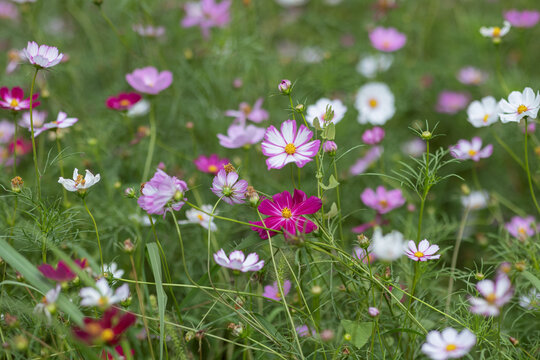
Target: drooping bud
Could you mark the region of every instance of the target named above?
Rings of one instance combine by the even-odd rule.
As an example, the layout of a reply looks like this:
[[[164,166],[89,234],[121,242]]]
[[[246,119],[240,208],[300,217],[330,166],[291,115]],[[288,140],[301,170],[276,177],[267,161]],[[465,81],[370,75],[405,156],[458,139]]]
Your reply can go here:
[[[285,95],[289,95],[290,94],[292,89],[292,85],[291,81],[287,79],[283,79],[278,86],[278,90],[281,91],[279,92]]]

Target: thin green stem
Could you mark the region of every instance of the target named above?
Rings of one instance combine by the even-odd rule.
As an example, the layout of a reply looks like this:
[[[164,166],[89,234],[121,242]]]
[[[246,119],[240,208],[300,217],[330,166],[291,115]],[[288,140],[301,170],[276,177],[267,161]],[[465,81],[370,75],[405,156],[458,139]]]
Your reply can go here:
[[[524,159],[525,167],[527,175],[529,187],[532,199],[535,205],[538,212],[539,214],[540,212],[540,207],[537,201],[534,191],[532,183],[532,179],[531,177],[528,159],[528,119],[529,118],[525,117],[525,130],[524,151]]]
[[[291,94],[289,92],[288,96],[290,103],[291,110],[292,112],[292,117],[294,121],[295,119],[295,111],[292,98]]]
[[[156,130],[155,111],[155,106],[153,101],[151,101],[150,110],[149,120],[150,124],[150,138],[144,170],[143,175],[141,182],[146,181],[149,174],[149,172],[152,161],[156,140],[156,136],[157,128]]]
[[[35,83],[39,68],[36,67],[34,75],[32,80],[30,94],[30,106],[29,110],[30,114],[31,136],[32,147],[33,155],[33,160],[35,169],[36,183],[37,181],[38,201],[42,200],[41,199],[41,192],[40,175],[38,167],[37,153],[36,149],[35,140],[34,130],[33,115],[33,96]]]
[[[17,143],[18,129],[18,125],[16,119],[16,112],[12,111],[13,118],[14,124],[14,132],[13,139],[14,143],[13,154],[13,177],[17,176]]]
[[[85,208],[91,219],[93,223],[97,239],[98,244],[98,248],[100,256],[101,272],[103,275],[104,273],[104,266],[102,249],[98,230],[97,224],[94,217],[88,207],[86,201],[85,197],[83,197],[82,200]]]
[[[61,148],[61,144],[57,131],[56,137],[56,141],[58,154],[59,160],[58,159],[60,169],[60,173],[62,178],[65,178],[64,172],[63,159],[61,156],[62,149]],[[64,186],[62,188],[63,192],[64,206],[67,206],[68,202],[67,195],[67,191]]]
[[[337,205],[338,209],[339,223],[339,232],[340,238],[343,245],[344,239],[342,225],[342,212],[341,208],[340,189],[340,185],[338,184],[336,187]],[[335,180],[339,183],[338,177],[337,165],[334,157],[333,161],[334,171]]]
[[[454,282],[455,270],[461,242],[463,237],[465,227],[466,227],[467,218],[471,207],[466,207],[460,226],[452,258],[449,282],[447,292],[447,299],[446,303],[445,312],[448,313],[450,309],[451,300],[452,296]]]

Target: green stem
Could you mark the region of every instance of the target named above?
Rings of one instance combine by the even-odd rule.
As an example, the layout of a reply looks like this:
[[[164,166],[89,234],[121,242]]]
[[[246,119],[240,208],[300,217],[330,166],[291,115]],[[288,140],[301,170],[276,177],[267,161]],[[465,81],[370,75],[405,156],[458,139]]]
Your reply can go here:
[[[525,117],[525,130],[524,151],[524,160],[528,181],[531,196],[538,212],[539,214],[540,212],[540,207],[536,199],[532,183],[532,179],[531,177],[528,159],[528,117]]]
[[[464,231],[466,225],[467,219],[470,209],[468,206],[465,210],[460,226],[458,235],[456,241],[452,258],[449,282],[447,292],[447,299],[446,303],[445,312],[448,313],[450,309],[451,300],[452,296],[454,281],[455,270],[461,242],[463,237]]]
[[[58,150],[59,161],[58,159],[60,169],[61,177],[65,178],[64,171],[63,160],[61,156],[62,149],[61,148],[61,144],[60,140],[58,136],[58,132],[57,132],[56,136],[57,152]],[[67,206],[68,203],[67,194],[65,187],[62,187],[63,191],[64,206]]]
[[[292,98],[291,94],[289,92],[288,96],[290,101],[290,105],[292,113],[292,117],[294,121],[295,119],[295,111]],[[306,125],[307,127],[307,124]]]
[[[37,155],[35,143],[34,127],[33,120],[33,94],[34,90],[35,82],[39,69],[37,66],[32,80],[30,94],[30,106],[29,110],[30,114],[31,136],[32,147],[33,155],[33,159],[35,170],[35,174],[37,183],[38,193],[38,200],[41,201],[41,191],[40,176],[38,166]]]
[[[17,176],[17,151],[16,153],[17,147],[17,141],[18,125],[16,119],[16,112],[12,110],[14,125],[14,134],[13,138],[14,143],[13,154],[13,177]]]
[[[342,213],[341,208],[340,189],[340,185],[338,184],[336,187],[337,205],[338,209],[339,223],[339,234],[342,242],[343,244],[344,240],[342,225]],[[337,165],[334,157],[333,166],[334,164],[334,172],[335,180],[339,183],[338,176]]]
[[[141,182],[145,182],[147,179],[152,161],[156,140],[156,133],[155,112],[155,108],[154,103],[155,102],[151,101],[149,121],[150,121],[150,140],[146,159],[145,164],[143,175]]]
[[[103,275],[104,273],[104,266],[102,249],[98,230],[97,224],[94,217],[88,207],[86,201],[85,197],[83,197],[82,200],[85,208],[91,219],[93,223],[97,239],[98,244],[98,248],[100,256],[101,272]]]

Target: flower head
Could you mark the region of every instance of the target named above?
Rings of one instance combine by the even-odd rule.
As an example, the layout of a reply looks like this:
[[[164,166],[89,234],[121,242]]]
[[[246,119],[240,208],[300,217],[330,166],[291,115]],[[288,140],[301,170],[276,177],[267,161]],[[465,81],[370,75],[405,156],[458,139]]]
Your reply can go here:
[[[418,248],[413,240],[409,240],[408,244],[408,248],[405,250],[405,254],[411,259],[415,261],[420,261],[424,262],[428,260],[436,259],[440,259],[440,254],[434,255],[439,249],[439,245],[430,244],[428,240],[425,239],[419,242]]]
[[[30,109],[30,98],[24,99],[24,94],[23,90],[19,87],[14,87],[10,90],[6,87],[2,87],[0,90],[0,108],[15,111],[27,110]],[[32,109],[41,104],[35,100],[39,97],[39,94],[33,94],[32,98]]]
[[[489,200],[489,196],[488,191],[482,190],[480,191],[473,191],[469,194],[461,197],[461,202],[464,208],[468,208],[470,210],[479,210],[487,207]]]
[[[24,56],[31,64],[41,69],[45,68],[49,68],[54,66],[58,64],[63,58],[65,54],[59,53],[58,48],[41,44],[39,47],[37,43],[32,41],[33,42],[28,42],[26,49],[23,49]]]
[[[138,200],[139,206],[149,214],[157,214],[165,216],[167,211],[179,211],[184,204],[184,197],[185,193],[188,189],[187,184],[183,181],[173,176],[170,176],[158,168],[152,179],[144,184],[141,191],[141,195]]]
[[[297,133],[297,126],[295,120],[288,120],[282,123],[280,132],[273,126],[268,127],[265,134],[265,139],[262,143],[262,151],[264,155],[269,157],[266,161],[268,169],[282,169],[286,164],[294,162],[300,168],[312,160],[313,157],[316,156],[320,146],[320,140],[311,141],[313,133],[302,124]]]
[[[362,173],[380,158],[383,152],[383,146],[374,146],[365,153],[364,157],[358,159],[355,164],[350,167],[349,172],[352,175],[358,175]]]
[[[124,273],[124,270],[118,268],[118,266],[116,262],[112,262],[109,264],[105,265],[104,272],[104,276],[108,278],[110,277],[114,279],[118,279],[122,277]]]
[[[381,53],[373,56],[368,56],[361,59],[356,66],[356,70],[361,74],[367,78],[371,79],[375,77],[379,73],[384,72],[389,69],[393,62],[393,56],[390,54]]]
[[[5,1],[0,1],[0,19],[10,19],[15,20],[18,18],[19,14],[16,6],[9,2]]]
[[[454,114],[466,107],[469,100],[469,96],[465,93],[461,92],[446,91],[442,91],[439,95],[438,100],[436,107],[436,111],[440,113]]]
[[[125,111],[131,109],[134,105],[140,101],[142,97],[138,93],[132,92],[130,93],[120,93],[116,96],[110,96],[106,101],[106,106],[112,110]]]
[[[481,35],[485,37],[492,38],[492,39],[495,44],[500,43],[502,37],[506,35],[510,30],[511,26],[510,22],[506,21],[503,22],[503,26],[502,28],[497,26],[493,27],[481,27],[479,31]]]
[[[506,230],[514,237],[522,241],[524,241],[533,236],[537,231],[537,227],[535,223],[535,218],[532,216],[528,216],[524,218],[517,216],[513,216],[511,221],[505,224]]]
[[[130,293],[128,284],[124,284],[114,291],[108,285],[107,279],[101,277],[96,283],[96,288],[92,287],[86,287],[81,289],[79,294],[81,298],[80,306],[93,306],[103,308],[105,309],[112,305],[123,301],[129,297]]]
[[[524,295],[520,297],[520,301],[519,302],[520,306],[528,310],[539,309],[540,307],[540,292],[538,292],[536,288],[531,288],[528,293],[528,295]]]
[[[375,191],[370,188],[365,189],[361,195],[361,198],[365,205],[374,209],[380,214],[384,214],[405,204],[405,199],[400,189],[387,190],[382,186],[378,186]]]
[[[47,119],[48,113],[45,111],[40,111],[33,109],[32,112],[32,119],[34,127],[34,129],[38,129],[42,127],[45,123],[46,117]],[[31,129],[30,112],[28,111],[23,113],[22,117],[18,124],[20,126],[29,130]]]
[[[497,122],[499,110],[497,101],[492,96],[488,96],[483,98],[479,102],[478,100],[474,101],[468,106],[467,111],[468,121],[475,127],[485,127]]]
[[[198,2],[189,2],[184,5],[184,9],[186,13],[185,17],[181,20],[181,26],[185,28],[196,26],[200,26],[203,37],[208,38],[210,35],[210,28],[215,27],[224,28],[230,21],[230,7],[233,1],[229,0],[225,0],[219,3],[214,0],[201,0]]]
[[[447,328],[441,332],[434,330],[429,332],[426,338],[426,342],[422,346],[422,352],[433,360],[444,360],[452,358],[460,358],[467,354],[476,343],[476,337],[473,333],[466,329],[459,333],[453,328]]]
[[[279,288],[277,282],[275,282],[271,285],[267,285],[264,287],[264,291],[262,295],[263,297],[274,300],[279,301],[281,301],[282,297],[287,295],[290,291],[291,287],[291,283],[289,280],[285,280],[282,285],[283,291],[283,295],[280,293]]]
[[[198,224],[204,228],[209,230],[213,232],[217,230],[217,226],[214,224],[214,218],[207,214],[211,214],[214,206],[207,204],[201,206],[201,211],[195,209],[191,209],[187,210],[185,214],[186,214],[187,220],[183,220],[179,221],[179,224]],[[214,211],[214,215],[218,212]]]
[[[209,173],[215,175],[222,169],[224,165],[225,165],[231,162],[226,158],[221,158],[216,154],[212,154],[209,156],[201,155],[193,161],[199,171],[206,173]]]
[[[307,107],[306,120],[312,127],[314,118],[317,118],[321,126],[325,126],[326,124],[331,122],[336,124],[342,120],[348,108],[338,99],[332,100],[325,98],[320,98],[314,105],[310,105]],[[332,108],[333,114],[333,118],[329,119],[325,118],[328,106]]]
[[[52,266],[48,264],[43,264],[37,267],[40,272],[47,278],[57,282],[68,282],[76,278],[76,273],[69,268],[69,267],[64,261],[60,260],[57,265],[56,269]]]
[[[7,120],[1,120],[0,123],[0,144],[4,144],[9,142],[11,140],[15,133],[15,125],[11,122]]]
[[[383,140],[385,136],[385,132],[383,128],[377,126],[367,130],[362,134],[362,141],[366,144],[370,145],[374,145],[378,144]]]
[[[292,85],[291,81],[287,79],[283,79],[278,86],[278,91],[279,89],[280,93],[287,95],[290,94],[292,87]]]
[[[227,110],[225,113],[226,116],[235,117],[235,124],[245,125],[247,119],[248,120],[257,123],[261,122],[268,119],[269,115],[267,111],[262,108],[263,98],[259,98],[252,107],[248,103],[244,102],[240,103],[239,110]]]
[[[295,328],[296,332],[297,332],[298,336],[302,337],[315,336],[316,334],[316,333],[315,329],[311,329],[306,325],[305,324]]]
[[[228,257],[222,248],[218,252],[213,255],[215,261],[218,265],[238,271],[244,272],[253,271],[258,271],[262,269],[264,265],[264,260],[259,261],[259,256],[255,253],[251,253],[246,257],[242,251],[238,250],[231,252]]]
[[[391,52],[396,51],[402,48],[405,44],[407,39],[406,35],[400,32],[396,29],[391,27],[387,28],[382,27],[378,26],[369,33],[369,38],[373,47],[378,50],[386,52]]]
[[[375,307],[369,307],[368,310],[368,314],[372,317],[377,317],[380,313],[379,309]]]
[[[273,195],[272,200],[264,199],[258,207],[259,213],[269,216],[262,221],[250,222],[252,224],[276,230],[284,230],[286,238],[290,234],[294,235],[298,232],[307,234],[317,229],[316,224],[302,216],[316,213],[321,208],[322,204],[321,200],[314,196],[307,198],[306,194],[301,190],[295,189],[293,196],[287,191]],[[276,232],[266,230],[258,227],[252,227],[252,230],[257,231],[262,239],[268,239],[268,231],[272,237]]]
[[[520,28],[530,28],[535,26],[540,20],[540,12],[535,10],[527,10],[519,11],[515,9],[504,12],[504,17],[512,26]]]
[[[513,295],[513,289],[510,280],[507,275],[503,273],[499,273],[496,277],[494,281],[490,280],[483,280],[477,283],[476,287],[479,293],[483,297],[479,298],[474,297],[468,298],[471,305],[470,311],[476,314],[480,314],[486,316],[496,316],[500,313],[500,308],[510,301]]]
[[[523,118],[527,116],[531,119],[536,119],[540,106],[540,95],[537,91],[536,95],[530,87],[526,87],[522,93],[518,91],[511,92],[507,99],[502,99],[499,103],[499,109],[500,111],[499,116],[502,123],[513,122],[518,122]]]
[[[264,128],[260,128],[253,125],[249,125],[245,126],[232,123],[234,124],[230,125],[227,131],[227,135],[217,134],[218,140],[219,138],[220,145],[226,148],[238,148],[251,145],[260,142],[263,138],[265,134],[266,130]]]
[[[170,71],[164,71],[160,72],[154,67],[150,66],[134,70],[133,72],[126,75],[126,80],[130,86],[139,92],[152,95],[156,95],[170,86],[174,77]]]
[[[466,66],[468,67],[461,68],[458,73],[457,77],[460,82],[466,85],[479,85],[485,82],[488,77],[487,73],[481,70],[471,66]]]
[[[372,82],[366,84],[360,88],[356,96],[355,106],[359,113],[358,118],[358,122],[361,124],[369,123],[375,125],[383,125],[395,114],[394,96],[390,89],[386,84],[378,82]]]
[[[82,328],[76,327],[73,330],[75,336],[80,340],[88,344],[101,344],[105,343],[109,345],[114,345],[118,343],[122,334],[137,321],[135,315],[129,312],[122,313],[115,307],[111,307],[103,313],[102,319],[84,318],[84,325]]]
[[[61,111],[58,113],[57,120],[47,123],[43,124],[40,128],[36,128],[36,126],[34,123],[34,136],[37,136],[43,132],[50,129],[59,128],[67,128],[72,126],[78,122],[78,118],[68,118],[67,114]]]
[[[49,323],[50,323],[51,319],[51,315],[55,313],[56,309],[56,305],[55,304],[61,291],[61,287],[58,283],[55,288],[49,290],[39,303],[34,307],[34,313],[41,313],[45,314]]]
[[[457,159],[466,160],[470,159],[477,162],[482,158],[489,158],[492,154],[493,150],[493,146],[490,144],[482,149],[482,139],[478,137],[473,137],[470,142],[463,139],[458,141],[457,145],[451,146],[450,149],[450,154]]]
[[[378,226],[374,232],[372,238],[373,253],[376,258],[385,261],[393,261],[397,259],[403,255],[406,245],[403,234],[397,231],[393,231],[383,236],[382,231]]]
[[[84,177],[78,173],[78,169],[75,167],[73,174],[73,179],[65,179],[62,177],[59,178],[58,183],[62,184],[66,190],[73,192],[77,192],[81,194],[85,194],[86,190],[100,181],[100,174],[94,175],[88,170],[86,170],[86,174]]]
[[[239,176],[235,171],[228,172],[224,169],[221,169],[214,178],[212,185],[212,192],[217,196],[230,205],[244,203],[245,199],[245,194],[247,189],[248,183],[246,180],[238,180]]]

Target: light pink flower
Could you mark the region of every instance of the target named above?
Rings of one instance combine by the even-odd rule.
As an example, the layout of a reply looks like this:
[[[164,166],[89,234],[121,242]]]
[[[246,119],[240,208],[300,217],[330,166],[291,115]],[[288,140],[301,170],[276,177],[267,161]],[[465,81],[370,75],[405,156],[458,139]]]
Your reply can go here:
[[[4,1],[0,1],[0,19],[8,19],[15,20],[18,18],[19,14],[16,6],[9,2]]]
[[[185,28],[196,26],[200,26],[203,38],[208,38],[210,35],[210,28],[215,27],[224,28],[230,21],[230,7],[233,1],[229,0],[225,0],[220,3],[216,3],[215,0],[201,0],[198,2],[189,2],[184,5],[184,9],[187,15],[181,20],[181,26]]]
[[[226,148],[238,148],[255,144],[261,141],[265,135],[266,129],[257,127],[253,125],[244,126],[242,125],[233,124],[229,126],[227,131],[227,135],[217,134],[218,140],[219,138],[220,145]]]
[[[383,140],[385,136],[385,132],[383,128],[381,127],[374,127],[374,128],[366,130],[362,135],[362,141],[366,144],[370,145],[374,145],[378,144]]]
[[[476,314],[480,314],[486,316],[498,316],[501,308],[510,301],[513,295],[513,289],[510,280],[507,275],[503,273],[500,273],[496,276],[495,281],[489,280],[483,280],[477,283],[477,289],[482,298],[470,297],[469,301],[471,305],[470,311]]]
[[[24,60],[24,52],[21,50],[11,49],[13,50],[9,50],[8,55],[8,63],[6,66],[6,71],[5,69],[6,74],[10,74],[16,70],[21,62],[22,61]]]
[[[30,63],[40,68],[49,68],[54,66],[58,64],[64,58],[64,54],[60,53],[56,47],[45,45],[38,46],[37,42],[28,42],[26,49],[23,49],[24,56]]]
[[[149,214],[161,214],[166,215],[166,212],[174,210],[179,211],[185,203],[185,193],[188,188],[185,182],[158,169],[150,181],[146,182],[143,186],[141,191],[141,195],[138,200],[139,206]]]
[[[334,156],[338,148],[337,144],[333,141],[327,141],[323,143],[323,151],[326,153],[334,154]]]
[[[483,158],[487,158],[491,156],[493,151],[493,146],[490,144],[482,149],[482,139],[478,137],[473,137],[470,142],[463,139],[458,141],[457,145],[450,146],[450,154],[457,159],[466,160],[470,159],[476,162]]]
[[[58,114],[57,119],[54,121],[49,123],[45,123],[42,127],[36,129],[34,123],[34,136],[37,136],[43,132],[50,129],[59,128],[67,128],[72,126],[79,121],[78,120],[77,118],[68,118],[66,113],[65,113],[61,111]]]
[[[371,188],[365,189],[361,195],[361,199],[365,205],[376,210],[380,214],[384,214],[389,212],[394,209],[398,208],[405,204],[405,200],[400,189],[395,189],[387,191],[383,186],[378,186],[374,192]]]
[[[280,132],[273,126],[268,127],[265,134],[265,139],[262,144],[262,151],[264,155],[270,157],[265,161],[269,170],[273,168],[278,169],[283,168],[286,164],[294,162],[300,168],[312,160],[313,157],[316,156],[320,146],[320,140],[311,141],[313,134],[305,125],[301,125],[297,133],[297,126],[295,120],[288,120],[282,123]]]
[[[540,12],[533,10],[527,10],[519,11],[515,9],[504,12],[504,17],[512,26],[520,28],[530,28],[535,26],[540,20]]]
[[[355,164],[348,170],[351,175],[358,175],[362,173],[370,166],[380,158],[383,152],[383,146],[374,146],[366,152],[365,156],[357,160]]]
[[[353,257],[357,259],[363,263],[364,264],[373,263],[375,260],[375,255],[371,253],[372,247],[371,245],[370,247],[368,247],[367,251],[364,249],[360,247],[354,247]]]
[[[231,205],[244,203],[245,199],[245,194],[247,189],[248,183],[246,180],[238,180],[239,177],[237,173],[233,171],[227,173],[226,169],[221,169],[214,178],[211,189],[213,193],[227,203]]]
[[[311,329],[306,325],[305,324],[295,328],[296,332],[297,332],[298,336],[302,337],[315,336],[316,334],[316,333],[315,329]]]
[[[259,261],[259,256],[255,253],[251,253],[246,257],[242,251],[238,250],[232,251],[228,257],[222,248],[218,252],[213,255],[215,261],[218,265],[238,271],[244,272],[253,271],[258,271],[262,269],[264,265],[264,260]]]
[[[40,111],[33,109],[33,115],[32,117],[34,128],[39,128],[43,126],[48,115],[49,114],[45,111]],[[18,124],[18,125],[22,127],[31,130],[30,113],[29,111],[23,113],[22,117]]]
[[[11,141],[15,133],[15,125],[11,122],[5,119],[0,121],[0,144],[5,144]]]
[[[460,69],[457,77],[460,82],[466,85],[479,85],[485,82],[488,78],[488,74],[481,70],[471,66],[469,66]]]
[[[131,73],[126,75],[126,80],[128,84],[138,91],[147,94],[155,95],[169,87],[173,80],[173,74],[169,71],[164,71],[160,72],[154,67],[150,66],[135,70]]]
[[[537,230],[537,226],[535,224],[535,218],[532,216],[528,216],[523,218],[518,216],[513,216],[511,221],[505,224],[506,230],[514,237],[522,241],[527,239],[535,234]]]
[[[378,50],[386,52],[392,52],[398,50],[404,46],[407,40],[406,35],[393,28],[377,27],[369,33],[369,36],[372,46]]]
[[[434,255],[439,249],[439,245],[430,244],[428,240],[425,239],[419,242],[418,248],[413,240],[409,240],[408,244],[408,248],[405,250],[405,254],[411,259],[415,261],[419,261],[424,262],[428,260],[436,259],[440,259],[440,254]]]
[[[263,297],[274,300],[279,301],[281,301],[282,297],[282,295],[279,290],[279,288],[277,282],[274,282],[273,285],[267,285],[264,287],[264,291],[262,295]],[[285,280],[282,285],[283,291],[283,296],[287,296],[287,295],[290,291],[291,287],[291,283],[289,280]]]
[[[449,91],[443,91],[439,94],[438,101],[436,108],[436,111],[441,113],[454,114],[466,107],[469,101],[469,97],[466,93]]]
[[[226,116],[235,117],[235,124],[245,125],[247,119],[248,120],[257,123],[267,120],[269,116],[267,111],[262,108],[263,98],[259,98],[252,107],[248,103],[244,102],[240,103],[239,110],[227,110],[225,113]]]
[[[372,317],[377,317],[380,313],[379,309],[375,307],[369,307],[368,310],[368,314]]]

